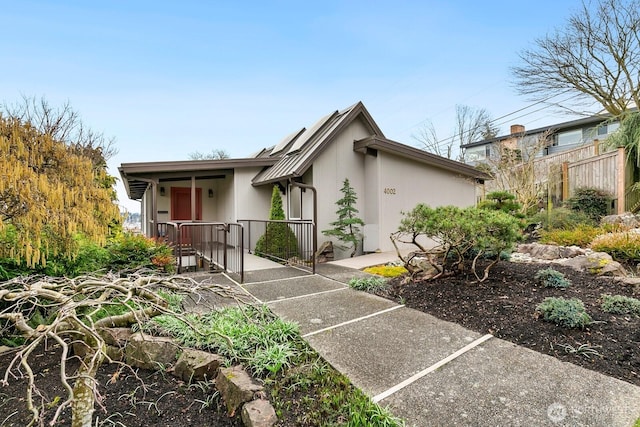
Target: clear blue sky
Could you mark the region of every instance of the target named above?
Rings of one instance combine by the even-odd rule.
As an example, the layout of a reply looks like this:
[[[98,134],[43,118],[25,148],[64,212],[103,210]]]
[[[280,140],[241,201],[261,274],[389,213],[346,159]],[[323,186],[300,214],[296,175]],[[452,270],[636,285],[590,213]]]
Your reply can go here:
[[[120,163],[186,159],[192,151],[208,152],[214,148],[225,149],[233,157],[245,157],[329,113],[362,100],[387,137],[408,144],[427,118],[433,121],[441,139],[451,135],[456,103],[486,108],[497,118],[530,104],[515,93],[510,81],[509,67],[518,63],[518,52],[563,23],[571,11],[580,6],[580,0],[496,1],[447,0],[437,1],[336,1],[100,1],[0,0],[0,93],[3,102],[13,103],[25,96],[45,97],[53,106],[69,101],[88,126],[115,138],[119,153],[108,163],[114,176]],[[531,128],[567,119],[546,110],[504,122],[502,132],[514,121]],[[119,184],[120,203],[135,212],[140,204],[129,201]]]

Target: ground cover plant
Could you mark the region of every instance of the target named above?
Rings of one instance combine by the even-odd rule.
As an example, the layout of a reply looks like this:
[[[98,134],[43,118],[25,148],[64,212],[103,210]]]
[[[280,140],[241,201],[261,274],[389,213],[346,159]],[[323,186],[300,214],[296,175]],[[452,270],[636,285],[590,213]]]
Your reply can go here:
[[[365,268],[363,271],[367,273],[389,278],[393,277],[397,277],[406,274],[408,271],[404,266],[400,265],[386,264],[388,265],[381,265],[369,267]]]
[[[640,317],[630,313],[623,314],[610,312],[615,305],[605,295],[617,295],[616,301],[640,298],[640,287],[624,284],[611,278],[597,277],[586,272],[578,272],[570,268],[556,265],[552,267],[571,282],[571,286],[563,288],[540,286],[534,278],[539,271],[549,268],[548,264],[500,262],[494,266],[488,279],[479,283],[470,271],[431,280],[408,281],[403,278],[390,279],[387,289],[376,291],[378,295],[393,299],[409,307],[423,311],[445,320],[451,321],[481,333],[490,333],[497,337],[640,386]],[[544,320],[542,314],[535,309],[547,298],[579,299],[593,322],[579,327],[565,327]],[[634,303],[623,303],[634,308]],[[610,303],[603,306],[604,300]]]

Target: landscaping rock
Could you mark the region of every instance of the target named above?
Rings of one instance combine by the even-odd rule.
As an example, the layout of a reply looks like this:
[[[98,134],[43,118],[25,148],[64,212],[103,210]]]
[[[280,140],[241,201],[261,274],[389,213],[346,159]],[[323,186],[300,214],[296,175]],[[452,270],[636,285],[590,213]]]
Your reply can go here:
[[[584,255],[556,262],[561,265],[569,266],[578,271],[586,271],[598,275],[614,276],[618,277],[627,275],[626,271],[621,264],[613,260],[610,255],[602,252],[592,252],[587,255]]]
[[[126,347],[125,355],[127,364],[145,369],[157,369],[160,367],[170,365],[175,363],[178,347],[170,338],[160,337],[155,337],[140,333],[131,334],[130,340]]]
[[[125,360],[125,347],[121,347],[117,346],[107,345],[106,348],[106,355],[112,360],[117,362],[121,362]]]
[[[531,243],[518,245],[516,252],[527,254],[536,259],[547,260],[553,260],[561,258],[571,258],[583,255],[587,252],[578,246],[561,246],[536,243]]]
[[[331,241],[325,241],[316,252],[315,256],[317,263],[325,263],[334,260],[334,250],[333,245]]]
[[[278,420],[274,408],[267,400],[262,399],[258,399],[244,404],[241,415],[242,422],[247,427],[272,427]]]
[[[253,380],[245,370],[240,366],[236,366],[229,368],[223,368],[219,369],[216,379],[216,387],[220,393],[226,405],[229,416],[233,416],[238,408],[244,403],[253,400],[256,394],[263,391],[263,386]]]
[[[413,276],[418,276],[422,279],[428,279],[434,277],[441,272],[434,266],[429,257],[430,255],[423,252],[413,252],[408,255],[409,262],[408,263],[408,269]],[[435,254],[431,257],[437,257],[442,254]]]
[[[640,219],[635,215],[631,213],[627,212],[622,214],[616,215],[612,215],[606,216],[601,219],[601,224],[620,224],[628,228],[636,228],[640,227]]]
[[[225,359],[221,356],[204,351],[187,348],[185,348],[179,358],[174,368],[173,373],[176,377],[180,378],[185,381],[194,381],[211,380],[215,378],[218,370]]]
[[[109,345],[119,347],[126,347],[126,345],[133,333],[130,328],[102,328],[98,329],[98,333],[102,338],[108,346]]]

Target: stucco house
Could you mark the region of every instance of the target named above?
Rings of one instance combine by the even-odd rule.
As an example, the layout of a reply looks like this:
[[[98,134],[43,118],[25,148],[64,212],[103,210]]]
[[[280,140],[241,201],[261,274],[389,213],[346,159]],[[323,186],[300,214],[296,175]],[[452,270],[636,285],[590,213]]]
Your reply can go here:
[[[142,202],[142,227],[145,234],[152,236],[162,231],[162,224],[173,221],[212,221],[229,223],[268,219],[272,191],[274,184],[280,189],[286,214],[289,220],[314,221],[315,237],[320,244],[327,239],[322,233],[336,217],[336,201],[342,197],[341,189],[344,179],[348,178],[358,197],[357,208],[365,223],[362,250],[366,252],[394,250],[388,235],[398,228],[402,214],[421,202],[434,206],[443,205],[471,206],[475,204],[477,187],[482,185],[488,176],[471,166],[437,156],[386,138],[363,104],[359,102],[343,110],[330,112],[308,128],[300,128],[284,138],[278,143],[247,158],[131,163],[122,164],[119,170],[130,198]],[[345,252],[336,254],[337,258],[345,256]]]

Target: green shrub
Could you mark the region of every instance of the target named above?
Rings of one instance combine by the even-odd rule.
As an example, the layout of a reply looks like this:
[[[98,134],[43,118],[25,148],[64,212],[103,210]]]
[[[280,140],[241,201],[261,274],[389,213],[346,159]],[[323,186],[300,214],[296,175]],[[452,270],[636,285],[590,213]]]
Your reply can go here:
[[[635,298],[618,295],[605,295],[607,294],[601,296],[603,301],[601,306],[603,311],[614,314],[621,314],[619,315],[631,314],[640,317],[640,300]]]
[[[542,230],[540,233],[540,239],[541,243],[561,245],[566,246],[570,246],[574,245],[582,247],[587,247],[595,237],[604,233],[604,229],[585,224],[579,224],[575,229],[562,229]]]
[[[541,314],[544,320],[555,324],[562,327],[573,328],[582,328],[588,325],[592,322],[592,318],[586,313],[584,305],[581,300],[575,298],[567,299],[563,298],[547,297],[537,307],[537,312]]]
[[[582,225],[588,225],[595,226],[596,224],[589,216],[584,213],[579,211],[575,211],[565,208],[555,208],[548,211],[539,212],[531,217],[526,221],[530,224],[541,224],[543,229],[548,230],[571,230]]]
[[[582,212],[595,222],[599,222],[602,217],[609,214],[612,196],[602,190],[595,188],[577,188],[574,193],[573,196],[566,200],[565,204],[570,210]]]
[[[598,236],[592,240],[590,247],[595,251],[605,252],[612,256],[615,259],[619,261],[640,261],[640,234],[629,232],[618,232],[616,233],[610,233]]]
[[[522,208],[522,205],[516,201],[515,195],[505,191],[495,191],[487,194],[484,200],[478,203],[478,208],[492,210],[496,210],[513,215],[519,218],[523,216],[521,212]]]
[[[544,269],[538,270],[534,277],[536,281],[540,284],[545,287],[562,288],[566,288],[570,286],[571,282],[567,279],[563,273],[551,268]]]
[[[405,213],[397,232],[391,236],[393,241],[402,241],[415,244],[422,252],[427,250],[417,242],[422,236],[434,241],[443,252],[442,269],[452,271],[463,267],[462,263],[465,258],[471,258],[475,261],[480,258],[494,259],[484,270],[482,277],[476,271],[476,263],[472,262],[471,269],[479,280],[486,280],[492,265],[511,251],[516,242],[521,238],[521,229],[519,221],[513,216],[500,211],[489,210],[472,207],[463,209],[453,206],[445,206],[432,208],[424,204],[419,204],[412,211]],[[412,268],[409,262],[405,259],[405,268],[411,272]]]
[[[289,227],[289,225],[283,222],[269,222],[266,227],[265,232],[256,242],[255,251],[256,255],[276,260],[287,260],[290,258],[298,256],[298,244],[297,239],[294,233]],[[272,220],[281,221],[285,219],[285,215],[282,205],[282,200],[277,186],[273,186],[269,219]]]
[[[378,277],[362,277],[358,278],[353,278],[347,283],[350,287],[357,290],[369,292],[373,292],[384,289],[386,286],[386,280],[382,278]]]

